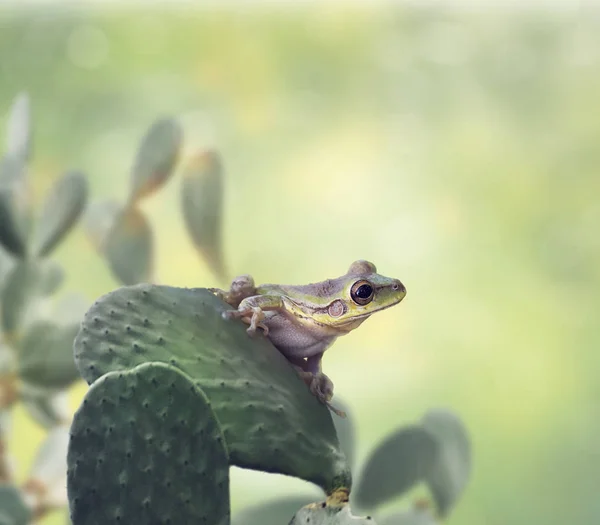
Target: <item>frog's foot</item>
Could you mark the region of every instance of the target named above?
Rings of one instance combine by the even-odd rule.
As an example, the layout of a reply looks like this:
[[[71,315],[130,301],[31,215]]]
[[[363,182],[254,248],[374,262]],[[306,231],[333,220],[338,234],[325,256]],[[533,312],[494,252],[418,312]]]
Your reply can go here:
[[[237,310],[229,310],[222,313],[223,319],[229,319],[240,318],[244,322],[250,325],[247,330],[249,335],[254,336],[256,332],[257,328],[262,328],[264,337],[268,335],[269,331],[268,327],[262,322],[266,316],[260,307],[248,307],[240,308]]]
[[[236,308],[238,307],[242,300],[255,294],[256,290],[253,278],[249,275],[243,275],[235,278],[232,282],[230,288],[228,291],[217,288],[208,288],[209,291],[225,302]]]
[[[330,402],[330,401],[333,396],[333,383],[324,373],[320,372],[314,373],[304,370],[301,366],[293,365],[294,368],[300,377],[307,385],[310,391],[321,403],[325,405],[333,412],[342,418],[346,418],[346,413],[334,407]]]

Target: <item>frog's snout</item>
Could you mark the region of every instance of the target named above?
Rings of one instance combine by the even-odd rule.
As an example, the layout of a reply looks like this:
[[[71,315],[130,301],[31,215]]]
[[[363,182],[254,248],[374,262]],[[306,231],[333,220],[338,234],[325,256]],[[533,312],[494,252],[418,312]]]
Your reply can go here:
[[[400,280],[396,279],[392,282],[391,288],[394,292],[398,292],[404,295],[406,294],[406,289],[402,282]]]

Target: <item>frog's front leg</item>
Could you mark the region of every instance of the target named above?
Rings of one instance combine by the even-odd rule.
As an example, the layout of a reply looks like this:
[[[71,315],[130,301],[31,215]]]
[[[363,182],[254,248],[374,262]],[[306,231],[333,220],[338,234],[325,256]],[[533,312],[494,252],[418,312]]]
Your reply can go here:
[[[258,327],[261,328],[267,337],[269,330],[266,324],[262,322],[265,317],[264,311],[275,310],[280,310],[284,308],[283,302],[281,297],[276,295],[255,295],[257,296],[248,297],[241,301],[237,309],[223,312],[223,317],[227,319],[240,318],[250,325],[247,330],[250,335],[254,335]]]

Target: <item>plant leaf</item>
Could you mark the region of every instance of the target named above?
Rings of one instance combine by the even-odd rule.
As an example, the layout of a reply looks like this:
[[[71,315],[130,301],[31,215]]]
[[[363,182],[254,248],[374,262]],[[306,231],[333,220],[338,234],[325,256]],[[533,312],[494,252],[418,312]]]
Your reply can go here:
[[[171,364],[188,374],[207,395],[223,429],[232,464],[241,467],[292,475],[319,485],[327,492],[340,487],[350,488],[351,480],[345,457],[341,451],[329,411],[309,390],[282,354],[264,337],[249,338],[244,322],[223,319],[222,313],[231,307],[204,289],[188,289],[143,284],[119,289],[99,299],[86,314],[74,346],[76,363],[83,377],[89,384],[108,372],[128,370],[144,362],[162,362]]]
[[[150,281],[152,276],[153,236],[149,225],[144,215],[135,208],[128,208],[121,213],[106,237],[103,252],[108,261],[112,273],[122,284],[129,285]]]
[[[352,494],[353,500],[361,509],[372,509],[402,494],[424,479],[433,466],[438,452],[435,440],[423,429],[417,426],[407,426],[399,429],[388,436],[375,448],[366,462],[357,485]]]
[[[22,92],[16,96],[11,107],[7,123],[6,138],[6,148],[9,155],[25,160],[30,158],[31,152],[31,110],[29,97],[27,93]]]
[[[19,345],[19,377],[24,381],[32,385],[45,388],[66,389],[81,377],[75,365],[73,354],[73,342],[78,332],[80,323],[76,322],[66,326],[59,326],[50,321],[37,321],[31,325],[24,335]]]
[[[88,192],[88,181],[82,173],[72,172],[63,176],[53,187],[44,204],[38,224],[36,248],[35,253],[40,257],[48,256],[64,238],[77,222],[84,210],[87,202]]]
[[[421,422],[422,425],[438,444],[439,453],[432,468],[427,474],[426,479],[437,506],[439,515],[443,517],[447,515],[463,491],[469,479],[471,470],[471,443],[466,428],[458,416],[449,410],[443,409],[435,409],[426,413]]]
[[[142,140],[137,153],[132,170],[132,183],[128,203],[133,204],[143,197],[152,193],[164,185],[173,171],[178,159],[183,137],[183,132],[178,122],[170,118],[163,118],[154,122]]]
[[[78,525],[104,525],[108,523],[139,524],[159,523],[228,525],[230,521],[229,511],[229,463],[221,429],[208,400],[200,388],[194,386],[190,378],[172,366],[160,363],[146,363],[125,372],[108,373],[92,384],[74,417],[67,459],[69,503],[73,522]]]
[[[222,163],[218,153],[211,151],[206,151],[196,155],[184,169],[181,190],[181,203],[184,221],[194,244],[200,254],[207,262],[212,272],[220,279],[226,280],[226,272],[222,244],[223,173]]]

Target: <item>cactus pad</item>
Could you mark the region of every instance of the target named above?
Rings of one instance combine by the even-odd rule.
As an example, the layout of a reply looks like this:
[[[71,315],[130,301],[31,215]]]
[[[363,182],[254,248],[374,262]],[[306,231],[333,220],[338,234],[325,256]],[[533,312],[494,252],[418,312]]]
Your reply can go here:
[[[37,321],[28,328],[19,344],[19,377],[26,382],[41,387],[61,389],[67,388],[80,377],[73,358],[73,343],[79,329],[79,322],[64,326],[60,326],[48,321]]]
[[[88,189],[87,180],[81,173],[68,173],[59,180],[52,189],[45,202],[38,223],[37,237],[35,253],[41,257],[48,256],[75,225],[84,210],[87,200]]]
[[[447,516],[467,485],[471,471],[471,444],[467,429],[459,417],[451,411],[446,409],[432,409],[426,413],[422,420],[421,424],[435,440],[440,449],[433,467],[428,473],[426,480],[437,506],[438,512],[441,517]]]
[[[146,524],[167,525],[186,524],[229,525],[229,473],[227,453],[221,431],[206,396],[181,371],[161,363],[147,363],[126,372],[112,372],[97,380],[87,392],[83,403],[76,413],[72,426],[67,460],[68,466],[67,483],[71,516],[74,525]]]
[[[329,410],[314,397],[284,357],[263,337],[250,338],[242,321],[223,320],[221,313],[230,307],[205,289],[188,289],[142,284],[119,289],[99,299],[86,314],[74,346],[76,363],[84,379],[90,384],[106,373],[130,369],[144,362],[160,361],[181,369],[205,392],[221,424],[229,450],[231,463],[237,466],[291,475],[316,483],[328,492],[340,487],[351,487],[350,471],[339,445]]]
[[[339,506],[328,506],[324,503],[315,503],[305,506],[296,513],[289,525],[376,525],[375,521],[370,517],[359,517],[353,515],[350,508],[347,504]]]
[[[117,217],[106,237],[103,251],[113,274],[119,281],[126,285],[130,285],[140,282],[147,282],[151,279],[152,269],[153,235],[145,216],[137,208],[127,208]]]
[[[371,509],[383,504],[402,494],[424,479],[430,473],[437,458],[438,450],[437,444],[433,438],[426,430],[418,426],[408,426],[399,429],[390,435],[375,449],[367,460],[361,474],[359,482],[353,494],[354,501],[360,508]]]
[[[222,244],[222,212],[223,190],[223,172],[221,159],[215,152],[205,151],[195,156],[184,169],[181,190],[181,203],[184,221],[194,244],[201,256],[205,258],[210,268],[218,278],[225,280],[226,272]]]
[[[33,299],[42,294],[47,277],[46,266],[37,261],[20,261],[11,269],[6,278],[6,283],[1,292],[0,299],[1,305],[2,329],[10,340],[20,328]]]
[[[132,185],[128,203],[135,203],[141,198],[152,193],[165,184],[172,172],[178,159],[183,137],[183,133],[179,124],[174,119],[164,118],[156,121],[148,130],[139,147],[132,171]]]

